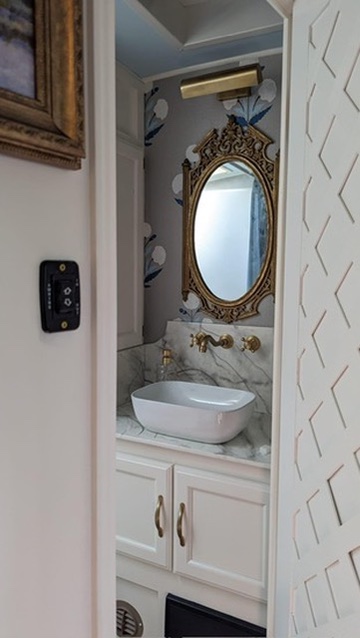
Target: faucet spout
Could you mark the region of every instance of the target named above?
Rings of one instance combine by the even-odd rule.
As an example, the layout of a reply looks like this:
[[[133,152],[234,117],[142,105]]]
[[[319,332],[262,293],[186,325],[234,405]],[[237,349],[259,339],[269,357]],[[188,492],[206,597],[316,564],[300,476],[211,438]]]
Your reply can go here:
[[[191,335],[192,340],[190,345],[191,347],[196,346],[199,348],[199,352],[204,353],[207,351],[208,344],[211,343],[215,347],[221,346],[226,349],[228,349],[232,347],[234,343],[233,337],[228,334],[222,335],[219,340],[215,340],[210,334],[206,334],[202,332],[200,332],[195,335]]]

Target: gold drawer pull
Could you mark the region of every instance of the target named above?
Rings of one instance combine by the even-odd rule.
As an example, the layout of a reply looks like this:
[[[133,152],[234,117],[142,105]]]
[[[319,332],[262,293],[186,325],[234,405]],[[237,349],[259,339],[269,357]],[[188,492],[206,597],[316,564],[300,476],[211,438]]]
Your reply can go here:
[[[158,498],[156,507],[154,517],[155,526],[158,532],[159,537],[162,538],[164,534],[164,531],[160,523],[160,515],[161,509],[163,505],[163,500],[164,500],[162,495],[159,495]]]
[[[179,511],[177,521],[177,534],[179,539],[180,545],[180,546],[184,547],[185,545],[185,539],[183,535],[182,528],[183,519],[185,511],[185,503],[181,502],[179,507]]]

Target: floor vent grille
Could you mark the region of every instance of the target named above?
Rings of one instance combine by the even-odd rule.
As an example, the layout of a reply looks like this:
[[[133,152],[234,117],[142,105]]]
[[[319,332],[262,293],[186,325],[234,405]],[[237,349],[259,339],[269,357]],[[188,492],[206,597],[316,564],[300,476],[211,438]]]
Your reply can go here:
[[[126,602],[121,600],[116,600],[116,635],[120,637],[124,636],[139,637],[143,635],[143,624],[140,616],[136,609],[133,606]]]

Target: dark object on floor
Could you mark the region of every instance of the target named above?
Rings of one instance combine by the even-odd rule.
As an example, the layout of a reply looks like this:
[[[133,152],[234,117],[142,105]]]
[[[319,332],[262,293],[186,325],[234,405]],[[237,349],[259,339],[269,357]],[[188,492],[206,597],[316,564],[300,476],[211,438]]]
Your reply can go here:
[[[266,630],[263,628],[220,612],[170,594],[166,596],[165,621],[165,638],[201,637],[224,637],[231,636],[241,638],[256,638],[266,636]]]

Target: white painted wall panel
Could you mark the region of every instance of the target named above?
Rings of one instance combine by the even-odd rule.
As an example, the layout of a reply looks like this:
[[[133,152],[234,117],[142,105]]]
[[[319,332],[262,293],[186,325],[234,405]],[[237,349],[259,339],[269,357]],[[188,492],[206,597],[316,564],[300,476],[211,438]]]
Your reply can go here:
[[[87,158],[78,172],[0,155],[0,293],[1,305],[0,356],[0,563],[0,635],[4,638],[87,638],[94,637],[98,598],[95,593],[95,495],[96,475],[94,438],[95,370],[95,301],[93,295],[96,284],[94,238],[92,225],[94,212],[92,195],[99,200],[101,196],[92,189],[95,180],[93,130],[87,136]],[[78,330],[64,334],[45,334],[41,329],[39,303],[39,264],[43,259],[74,259],[79,263],[81,284],[81,323]],[[92,46],[88,40],[86,87],[86,115],[88,124],[93,113],[94,97],[90,85]],[[92,10],[98,1],[86,3],[85,20],[90,35]],[[109,423],[102,422],[104,437]],[[105,337],[102,342],[105,350],[108,342]],[[102,136],[103,149],[108,139]],[[109,397],[113,388],[108,386]]]
[[[360,593],[357,557],[360,533],[360,468],[357,455],[360,448],[359,414],[360,332],[357,318],[360,311],[360,295],[358,286],[360,231],[359,185],[360,124],[359,113],[359,52],[360,6],[356,0],[319,0],[309,3],[305,0],[296,0],[294,7],[294,55],[291,102],[293,110],[290,143],[290,172],[289,195],[287,215],[288,223],[301,218],[300,259],[298,270],[299,296],[297,352],[297,395],[295,424],[293,510],[293,538],[295,549],[293,565],[291,635],[309,638],[326,635],[336,638],[357,633],[360,619]]]
[[[84,636],[90,636],[90,607],[91,583],[91,469],[91,373],[89,172],[87,160],[79,173],[0,156],[1,223],[0,248],[1,331],[0,336],[1,367],[0,492],[1,529],[0,534],[0,560],[2,575],[0,589],[0,635],[5,636]],[[41,259],[76,259],[80,268],[82,310],[79,330],[66,334],[44,334],[40,325],[38,270]],[[56,623],[59,608],[67,610],[60,622]]]
[[[144,83],[138,78],[119,63],[117,61],[116,66],[116,123],[117,133],[124,139],[143,148],[144,142]]]

